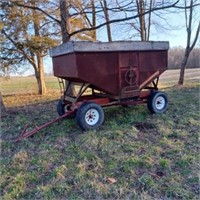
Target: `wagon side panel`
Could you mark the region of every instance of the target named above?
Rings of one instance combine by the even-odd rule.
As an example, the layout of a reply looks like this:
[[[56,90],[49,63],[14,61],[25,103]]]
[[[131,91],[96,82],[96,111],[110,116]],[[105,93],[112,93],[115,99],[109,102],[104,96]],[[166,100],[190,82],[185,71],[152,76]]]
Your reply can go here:
[[[148,51],[144,52],[139,52],[139,69],[140,77],[139,81],[140,89],[144,88],[145,87],[156,78],[164,72],[167,68],[167,51]]]
[[[65,54],[67,55],[62,55],[54,57],[53,58],[53,65],[54,75],[58,77],[60,77],[66,79],[78,79],[78,74],[76,60],[76,55],[74,54]]]
[[[138,52],[132,51],[134,52],[129,51],[131,52],[120,52],[119,55],[119,79],[120,89],[119,94],[120,98],[127,98],[137,96],[139,95],[139,69]]]
[[[78,76],[83,80],[93,85],[97,88],[109,94],[114,95],[118,95],[119,88],[118,84],[119,80],[118,79],[119,75],[118,68],[118,64],[117,53],[111,52],[92,52],[88,53],[76,53],[77,59],[78,72]]]

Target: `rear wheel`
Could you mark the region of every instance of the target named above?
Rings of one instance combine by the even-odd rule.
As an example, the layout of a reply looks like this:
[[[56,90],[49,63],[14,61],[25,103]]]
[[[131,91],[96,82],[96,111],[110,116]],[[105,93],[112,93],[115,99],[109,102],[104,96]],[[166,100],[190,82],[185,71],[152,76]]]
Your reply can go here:
[[[82,130],[85,130],[98,129],[104,121],[104,113],[103,108],[99,105],[95,103],[83,103],[85,104],[81,105],[77,111],[76,115],[76,119],[78,124]]]
[[[62,100],[60,99],[57,104],[57,112],[59,116],[61,116],[65,114],[66,112],[70,111],[70,105],[68,104],[64,104]],[[74,118],[76,116],[74,115],[71,115],[67,117],[71,118]]]
[[[152,92],[149,97],[147,102],[147,106],[150,112],[153,113],[162,113],[166,111],[168,104],[168,98],[166,93],[158,91],[154,92]]]

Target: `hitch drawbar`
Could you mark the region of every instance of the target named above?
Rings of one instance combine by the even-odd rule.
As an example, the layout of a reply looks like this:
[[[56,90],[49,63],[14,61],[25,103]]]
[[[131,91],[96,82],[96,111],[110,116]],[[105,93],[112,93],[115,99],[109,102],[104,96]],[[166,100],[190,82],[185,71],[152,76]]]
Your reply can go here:
[[[59,117],[40,126],[36,126],[35,124],[35,129],[32,130],[27,132],[27,130],[30,125],[30,123],[26,125],[21,133],[20,137],[19,137],[14,141],[18,142],[22,141],[22,140],[31,136],[35,134],[41,130],[47,127],[60,120],[64,118],[73,114],[74,114],[75,111],[73,110],[74,111],[69,111],[63,115]]]

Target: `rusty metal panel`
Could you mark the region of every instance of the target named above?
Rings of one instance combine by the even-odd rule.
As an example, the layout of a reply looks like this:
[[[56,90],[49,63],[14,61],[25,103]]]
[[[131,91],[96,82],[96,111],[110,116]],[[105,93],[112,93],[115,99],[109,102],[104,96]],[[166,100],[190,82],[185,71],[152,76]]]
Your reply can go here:
[[[139,52],[139,64],[140,72],[147,72],[154,71],[159,69],[160,70],[167,69],[167,51],[148,51],[144,52]]]
[[[107,92],[113,95],[118,95],[119,91],[119,83],[118,76],[119,78],[118,61],[118,55],[117,53],[109,52],[93,52],[89,53],[76,53],[77,62],[78,70],[78,76],[83,80],[86,82],[90,83],[96,87],[97,88],[105,92]]]
[[[134,67],[130,66],[128,67],[120,68],[120,89],[121,87],[120,96],[122,98],[128,98],[132,96],[132,97],[137,95],[134,95],[137,93],[138,95],[139,88],[139,84],[138,86],[139,80],[139,72],[138,67]]]
[[[138,53],[136,52],[119,52],[119,68],[133,66],[138,67]]]
[[[139,52],[139,72],[140,76],[139,81],[140,89],[144,88],[145,87],[152,81],[161,74],[167,69],[167,51],[148,51],[144,52]]]
[[[139,89],[138,84],[139,80],[138,59],[138,53],[136,52],[120,52],[119,55],[118,60],[119,58],[119,74],[120,92],[120,98],[127,98],[131,97],[136,96],[140,93],[138,93]]]
[[[140,72],[139,87],[141,89],[145,88],[145,87],[155,79],[158,77],[159,77],[160,73],[158,70],[154,70],[156,71],[146,71]]]
[[[63,55],[55,57],[53,57],[53,65],[54,75],[58,77],[66,78],[78,78],[77,66],[76,61],[76,55],[74,54],[66,54],[68,55]]]
[[[120,98],[126,98],[138,96],[140,91],[167,69],[167,49],[158,50],[152,49],[154,50],[142,51],[141,49],[138,51],[111,51],[111,49],[104,51],[100,49],[96,52],[85,52],[81,51],[79,52],[75,51],[77,46],[71,46],[75,49],[73,53],[67,53],[63,55],[60,49],[60,55],[53,56],[53,60],[54,76],[61,77],[73,81],[81,82],[85,82],[91,84],[93,88],[99,89],[106,93],[110,95],[117,96]],[[129,47],[134,48],[127,43],[126,43]],[[96,48],[99,46],[94,46],[92,48]],[[118,42],[117,44],[118,49],[119,47]],[[102,45],[108,45],[107,43]],[[111,45],[113,49],[115,47]],[[82,45],[84,43],[79,43]],[[153,44],[158,44],[156,43],[152,43]],[[143,45],[147,45],[146,43]],[[151,43],[147,43],[150,45]],[[86,47],[82,47],[83,49]]]

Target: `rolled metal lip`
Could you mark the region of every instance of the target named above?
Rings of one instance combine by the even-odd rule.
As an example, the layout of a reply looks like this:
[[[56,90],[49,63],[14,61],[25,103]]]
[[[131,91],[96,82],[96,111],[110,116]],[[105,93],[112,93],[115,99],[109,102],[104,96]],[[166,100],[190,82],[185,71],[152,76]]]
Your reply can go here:
[[[49,52],[51,57],[78,52],[106,52],[127,51],[147,51],[152,50],[150,51],[163,50],[168,50],[169,48],[169,42],[167,41],[123,41],[105,42],[101,42],[81,41],[69,41],[58,46],[50,49]]]

